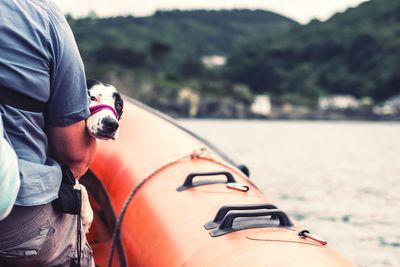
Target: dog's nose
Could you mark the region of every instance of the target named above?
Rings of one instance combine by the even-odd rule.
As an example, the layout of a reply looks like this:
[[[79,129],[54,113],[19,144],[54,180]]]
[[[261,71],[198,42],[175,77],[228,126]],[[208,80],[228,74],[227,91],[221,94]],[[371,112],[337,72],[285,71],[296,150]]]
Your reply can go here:
[[[107,131],[113,132],[117,130],[119,126],[118,121],[114,120],[116,119],[108,118],[108,117],[103,120],[103,122],[104,126]]]

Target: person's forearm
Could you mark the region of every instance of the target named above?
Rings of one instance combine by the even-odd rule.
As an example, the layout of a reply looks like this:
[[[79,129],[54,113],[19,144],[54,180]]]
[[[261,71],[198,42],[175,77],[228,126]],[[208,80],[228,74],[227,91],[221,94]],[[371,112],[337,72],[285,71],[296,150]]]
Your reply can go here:
[[[96,148],[96,139],[88,134],[84,121],[82,121],[66,127],[54,128],[49,128],[48,133],[52,156],[61,163],[64,164],[70,168],[75,178],[80,178],[87,170],[93,158]]]
[[[60,156],[58,160],[70,168],[75,178],[79,179],[88,169],[88,168],[92,161],[94,154],[96,150],[96,139],[90,136],[89,137],[89,141],[88,139],[84,147],[87,147],[86,153],[80,153],[80,155],[74,156],[76,155],[66,154],[62,155],[60,159]]]

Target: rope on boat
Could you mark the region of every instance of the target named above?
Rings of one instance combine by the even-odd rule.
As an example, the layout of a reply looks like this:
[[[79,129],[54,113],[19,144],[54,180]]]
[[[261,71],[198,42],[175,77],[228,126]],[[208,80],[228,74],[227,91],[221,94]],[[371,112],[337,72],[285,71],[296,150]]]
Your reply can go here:
[[[184,160],[188,159],[192,160],[199,159],[208,159],[213,160],[210,152],[206,147],[202,147],[189,154],[184,156],[164,165],[157,169],[140,182],[139,184],[135,186],[128,196],[121,210],[121,212],[117,220],[113,236],[109,254],[107,267],[111,267],[112,265],[113,257],[117,239],[120,239],[121,226],[125,215],[129,205],[131,201],[136,194],[139,190],[145,184],[152,178],[160,172]]]

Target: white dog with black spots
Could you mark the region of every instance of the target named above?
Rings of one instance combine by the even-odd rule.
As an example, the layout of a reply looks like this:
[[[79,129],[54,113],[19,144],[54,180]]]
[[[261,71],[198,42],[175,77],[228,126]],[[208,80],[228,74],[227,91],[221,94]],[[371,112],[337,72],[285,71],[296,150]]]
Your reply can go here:
[[[121,118],[123,110],[123,101],[120,94],[119,94],[114,86],[106,84],[96,80],[87,80],[87,84],[89,99],[89,107],[91,115],[89,117],[86,121],[86,125],[89,133],[96,138],[104,140],[115,140],[118,135],[119,121]],[[84,229],[86,233],[88,232],[92,222],[94,213],[90,205],[88,194],[86,188],[76,180],[75,188],[81,191],[82,197],[81,218]]]

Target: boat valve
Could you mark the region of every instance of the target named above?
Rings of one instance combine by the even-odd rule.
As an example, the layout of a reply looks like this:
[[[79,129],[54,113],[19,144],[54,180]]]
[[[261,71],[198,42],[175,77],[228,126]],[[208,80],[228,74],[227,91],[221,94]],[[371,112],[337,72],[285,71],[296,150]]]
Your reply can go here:
[[[320,237],[314,234],[311,234],[310,231],[306,230],[303,230],[299,232],[298,235],[299,236],[304,239],[307,238],[308,238],[321,244],[325,246],[328,242]]]
[[[235,183],[226,183],[226,185],[228,188],[244,192],[247,192],[249,189],[249,187],[245,185],[239,183],[233,182]]]

